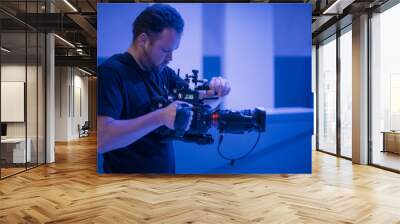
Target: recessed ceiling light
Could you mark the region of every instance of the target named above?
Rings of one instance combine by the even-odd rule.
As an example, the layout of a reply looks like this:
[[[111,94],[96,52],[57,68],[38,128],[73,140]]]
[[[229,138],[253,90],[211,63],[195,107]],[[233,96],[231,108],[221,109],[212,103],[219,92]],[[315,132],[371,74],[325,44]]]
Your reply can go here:
[[[75,48],[75,45],[74,45],[70,42],[60,36],[56,34],[53,35],[68,45],[74,48]]]
[[[74,12],[78,12],[78,10],[69,2],[67,1],[69,0],[64,0],[64,1]]]
[[[78,67],[78,71],[79,70],[84,73],[90,76],[93,75],[87,71],[84,70]]]
[[[332,14],[342,14],[344,9],[353,3],[356,0],[336,0],[322,13],[323,15]]]
[[[1,47],[1,51],[3,51],[7,53],[10,53],[12,51],[4,47]]]

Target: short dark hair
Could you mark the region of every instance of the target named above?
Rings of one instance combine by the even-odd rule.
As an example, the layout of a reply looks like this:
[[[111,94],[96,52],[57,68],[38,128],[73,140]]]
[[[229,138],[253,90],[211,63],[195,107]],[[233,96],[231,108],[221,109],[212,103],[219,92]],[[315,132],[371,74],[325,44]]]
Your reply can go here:
[[[174,8],[168,5],[164,4],[155,4],[148,7],[142,12],[139,15],[135,20],[133,24],[133,40],[135,40],[140,34],[145,33],[150,35],[153,34],[157,34],[161,32],[166,28],[171,28],[175,29],[178,33],[182,33],[184,26],[184,22],[181,16],[178,11]]]

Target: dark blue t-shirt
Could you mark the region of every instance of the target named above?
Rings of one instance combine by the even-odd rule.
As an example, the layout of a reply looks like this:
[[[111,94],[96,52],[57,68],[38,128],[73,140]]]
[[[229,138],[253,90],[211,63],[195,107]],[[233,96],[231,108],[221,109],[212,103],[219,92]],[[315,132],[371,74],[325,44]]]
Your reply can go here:
[[[150,112],[150,106],[152,97],[158,96],[166,94],[178,85],[186,84],[171,68],[166,67],[158,74],[143,71],[132,56],[127,52],[123,54],[117,54],[109,58],[98,67],[98,115],[107,116],[119,120],[123,120],[132,119],[146,114]],[[103,168],[106,173],[175,173],[175,168],[174,153],[171,142],[164,139],[159,135],[152,132],[126,147],[113,150],[103,154],[104,161]]]

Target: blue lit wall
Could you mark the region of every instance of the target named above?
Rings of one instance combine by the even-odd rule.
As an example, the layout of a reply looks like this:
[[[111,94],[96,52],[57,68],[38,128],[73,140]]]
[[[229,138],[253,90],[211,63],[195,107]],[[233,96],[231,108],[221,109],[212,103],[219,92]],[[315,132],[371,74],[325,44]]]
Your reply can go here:
[[[204,77],[209,80],[214,76],[224,74],[223,67],[224,44],[225,24],[225,4],[202,4],[202,27],[203,33],[202,38],[203,64],[202,69]]]
[[[147,4],[101,4],[101,3],[97,5],[97,46],[98,62],[102,63],[101,62],[105,59],[117,53],[125,52],[131,44],[132,38],[132,24],[137,15],[142,11],[143,11]]]
[[[197,67],[206,79],[220,74],[228,79],[232,87],[232,92],[224,101],[223,108],[243,109],[263,106],[268,109],[267,120],[267,132],[262,135],[259,143],[254,152],[244,159],[236,162],[235,166],[230,166],[228,161],[221,159],[216,149],[217,145],[202,146],[175,141],[176,167],[178,173],[311,173],[311,138],[313,126],[313,104],[311,90],[311,5],[307,4],[187,4],[172,4],[181,13],[185,21],[185,28],[180,47],[174,54],[174,60],[171,66],[174,69],[180,68],[182,72],[187,73]],[[98,4],[98,62],[102,61],[113,54],[123,52],[129,47],[132,38],[131,25],[136,15],[148,5],[146,4]],[[244,135],[227,135],[222,145],[222,151],[229,156],[240,156],[250,148],[257,137],[254,132]],[[211,132],[218,140],[218,133],[212,128]],[[99,157],[99,167],[101,167],[101,157]]]
[[[300,8],[298,4],[280,4],[273,8],[273,15],[274,21],[273,25],[274,45],[274,62],[275,76],[274,103],[275,107],[313,107],[311,87],[311,48],[312,42],[311,22],[311,14],[309,13],[311,9],[311,5],[304,5]]]

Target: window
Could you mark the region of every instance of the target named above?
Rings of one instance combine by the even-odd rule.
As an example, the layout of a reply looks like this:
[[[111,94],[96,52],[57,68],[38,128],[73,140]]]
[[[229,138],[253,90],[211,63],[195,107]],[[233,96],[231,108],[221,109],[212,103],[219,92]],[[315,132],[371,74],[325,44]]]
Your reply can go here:
[[[340,42],[340,155],[348,158],[352,158],[352,34],[351,25],[341,31]]]
[[[317,55],[318,53],[318,122],[318,135],[317,144],[318,149],[324,151],[336,154],[336,37],[335,35],[319,45]]]
[[[0,17],[8,20],[8,23],[0,23],[0,37],[1,55],[0,59],[1,103],[0,110],[2,115],[1,122],[4,129],[0,146],[0,178],[4,178],[11,175],[18,173],[45,163],[45,70],[45,35],[39,31],[10,15],[0,12]],[[42,1],[27,2],[17,1],[0,2],[0,7],[5,6],[9,6],[14,9],[18,8],[19,12],[22,16],[26,13],[40,13],[44,12],[42,6],[46,2]]]
[[[371,20],[371,97],[370,101],[371,131],[372,148],[371,161],[373,164],[393,169],[400,170],[400,89],[400,64],[398,60],[400,49],[400,33],[398,27],[398,23],[400,20],[400,3],[393,7],[379,14],[374,14]]]

